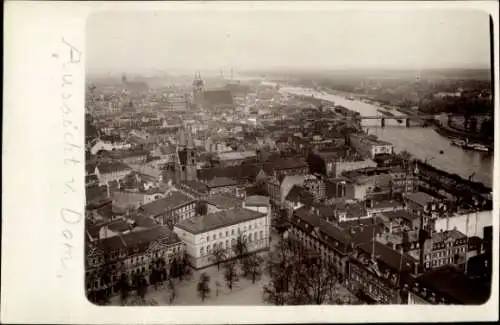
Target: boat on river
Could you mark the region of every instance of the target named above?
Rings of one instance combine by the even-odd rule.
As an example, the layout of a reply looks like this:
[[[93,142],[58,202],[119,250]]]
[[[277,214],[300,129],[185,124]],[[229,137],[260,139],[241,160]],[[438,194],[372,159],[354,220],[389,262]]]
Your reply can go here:
[[[482,144],[476,143],[469,143],[468,140],[453,139],[451,142],[452,145],[460,147],[466,150],[470,150],[486,152],[490,151],[490,149],[486,146]]]

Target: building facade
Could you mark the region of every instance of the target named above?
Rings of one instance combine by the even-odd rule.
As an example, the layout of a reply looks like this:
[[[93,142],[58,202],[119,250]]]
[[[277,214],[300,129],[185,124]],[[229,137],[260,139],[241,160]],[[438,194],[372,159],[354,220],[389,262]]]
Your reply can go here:
[[[87,296],[93,295],[100,296],[105,290],[107,296],[117,294],[119,290],[117,284],[123,273],[131,285],[135,275],[139,275],[149,283],[149,276],[151,269],[151,263],[156,262],[161,258],[165,263],[165,272],[162,278],[166,279],[168,275],[169,266],[172,260],[176,255],[180,255],[184,250],[184,245],[177,235],[165,227],[157,227],[149,229],[133,231],[123,235],[120,234],[87,244],[85,264],[86,263],[85,275]]]
[[[224,250],[226,259],[234,257],[235,253],[233,249],[240,235],[246,244],[249,253],[268,249],[270,236],[270,212],[266,214],[248,209],[241,208],[220,211],[203,216],[199,216],[185,220],[179,223],[174,227],[174,231],[186,246],[186,251],[189,257],[191,265],[197,269],[203,268],[216,263],[213,253],[215,249],[220,249]]]

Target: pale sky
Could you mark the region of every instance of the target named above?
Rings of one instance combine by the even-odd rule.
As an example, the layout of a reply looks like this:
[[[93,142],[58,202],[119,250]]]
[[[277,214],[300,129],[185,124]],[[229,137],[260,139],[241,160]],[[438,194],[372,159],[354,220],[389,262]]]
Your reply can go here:
[[[437,68],[489,68],[489,14],[478,11],[360,11],[287,11],[258,10],[221,11],[200,11],[99,13],[89,17],[87,29],[87,70],[91,73],[137,73],[155,71],[183,70],[188,71],[230,69],[260,69],[286,67],[338,69],[347,68],[414,69]]]

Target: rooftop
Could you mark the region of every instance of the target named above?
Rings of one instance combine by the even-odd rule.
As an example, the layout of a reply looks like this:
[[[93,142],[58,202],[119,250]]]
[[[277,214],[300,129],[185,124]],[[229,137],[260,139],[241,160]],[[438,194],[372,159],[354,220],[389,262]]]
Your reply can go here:
[[[184,220],[177,224],[176,227],[187,231],[194,234],[197,234],[206,232],[248,221],[266,216],[262,213],[241,208],[237,208],[235,209],[220,211],[213,213]]]
[[[169,210],[194,202],[194,200],[183,194],[177,191],[173,191],[166,195],[166,197],[162,198],[146,204],[140,207],[139,210],[142,211],[148,215],[152,216],[156,216]]]
[[[108,252],[124,248],[138,248],[145,251],[151,242],[161,240],[169,244],[175,244],[180,242],[179,237],[169,229],[166,227],[158,226],[156,227],[143,230],[132,231],[125,234],[120,234],[116,236],[105,238],[97,242],[98,247],[102,249],[104,252]]]
[[[217,195],[212,195],[207,198],[207,203],[215,206],[220,209],[231,209],[239,207],[241,207],[242,203],[242,200],[236,198],[230,195],[226,194],[215,194]]]
[[[207,185],[199,181],[195,180],[191,181],[183,181],[182,180],[181,185],[200,193],[206,193],[208,192],[208,188]]]
[[[209,188],[223,187],[228,186],[234,186],[239,184],[240,183],[236,180],[232,178],[226,177],[216,177],[212,179],[205,182]]]
[[[453,302],[461,304],[468,304],[475,305],[485,303],[489,298],[491,291],[492,290],[480,282],[470,279],[461,272],[453,267],[448,265],[428,271],[416,279],[417,282],[427,289],[440,294]]]
[[[255,195],[251,196],[247,196],[245,200],[245,205],[248,206],[269,206],[270,200],[271,199],[267,196],[258,195]]]
[[[402,207],[403,205],[403,203],[399,201],[395,200],[375,200],[371,202],[373,202],[373,206],[370,208],[368,209],[378,209],[393,208]]]
[[[220,161],[240,160],[256,157],[256,152],[254,151],[243,151],[241,152],[232,152],[220,153],[218,156]]]
[[[398,210],[396,211],[391,211],[383,212],[382,214],[387,217],[391,220],[393,220],[397,218],[401,218],[410,221],[412,221],[419,218],[420,217],[416,214],[412,214],[409,212],[405,210]]]
[[[118,161],[112,161],[114,162],[102,162],[97,165],[97,168],[101,174],[106,174],[116,172],[132,170],[131,169],[128,165]]]
[[[414,192],[416,193],[411,193],[406,195],[406,198],[411,201],[423,207],[424,207],[428,204],[437,200],[436,198],[426,193],[422,192]]]

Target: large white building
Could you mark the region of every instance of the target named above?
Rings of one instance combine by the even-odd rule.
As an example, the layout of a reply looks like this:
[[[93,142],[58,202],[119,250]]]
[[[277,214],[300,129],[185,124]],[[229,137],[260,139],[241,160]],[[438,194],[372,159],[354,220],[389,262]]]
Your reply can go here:
[[[238,236],[242,235],[247,244],[248,252],[254,252],[267,249],[269,248],[270,227],[270,209],[267,209],[267,213],[258,212],[253,209],[243,208],[239,208],[219,211],[205,215],[194,217],[180,222],[174,226],[174,231],[184,243],[192,266],[197,269],[199,269],[216,263],[212,253],[218,246],[226,251],[226,258],[230,258],[234,256],[233,247],[236,243]]]

